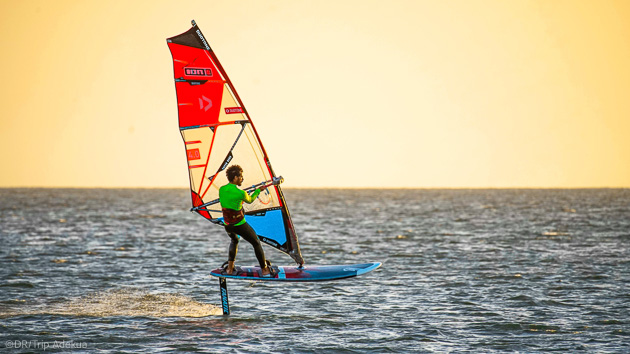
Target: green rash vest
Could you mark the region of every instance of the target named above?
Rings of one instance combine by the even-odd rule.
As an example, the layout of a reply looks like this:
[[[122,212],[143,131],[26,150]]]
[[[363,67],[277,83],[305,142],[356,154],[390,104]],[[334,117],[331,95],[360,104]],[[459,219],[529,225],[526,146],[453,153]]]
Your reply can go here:
[[[260,189],[256,189],[250,196],[246,191],[240,189],[236,184],[229,183],[219,188],[219,195],[220,203],[222,208],[226,208],[234,210],[241,210],[243,202],[250,204],[257,198],[261,191]],[[238,226],[246,223],[245,218],[242,220],[233,226]]]

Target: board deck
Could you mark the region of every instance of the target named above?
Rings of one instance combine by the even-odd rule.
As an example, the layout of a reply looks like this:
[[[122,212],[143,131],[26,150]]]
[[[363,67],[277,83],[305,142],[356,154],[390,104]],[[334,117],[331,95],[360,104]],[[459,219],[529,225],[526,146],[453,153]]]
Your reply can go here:
[[[235,266],[235,272],[231,275],[222,274],[222,268],[212,270],[211,275],[216,277],[223,278],[246,280],[273,281],[298,282],[307,282],[326,281],[354,277],[374,270],[382,266],[379,261],[374,263],[338,265],[309,265],[301,267],[295,266],[271,266],[276,273],[274,277],[261,277],[261,268],[258,266]]]

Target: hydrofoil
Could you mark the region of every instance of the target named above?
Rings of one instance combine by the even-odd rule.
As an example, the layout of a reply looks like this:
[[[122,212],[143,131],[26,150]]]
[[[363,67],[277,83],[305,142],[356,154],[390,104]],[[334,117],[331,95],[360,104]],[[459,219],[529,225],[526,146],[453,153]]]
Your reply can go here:
[[[230,275],[226,274],[223,268],[218,268],[211,271],[211,275],[219,278],[223,311],[224,315],[229,315],[229,302],[227,288],[227,279],[258,281],[297,282],[313,282],[337,280],[354,277],[370,272],[378,268],[382,265],[379,261],[370,263],[339,265],[318,265],[296,266],[272,266],[272,275],[263,277],[260,266],[235,266],[234,272]]]

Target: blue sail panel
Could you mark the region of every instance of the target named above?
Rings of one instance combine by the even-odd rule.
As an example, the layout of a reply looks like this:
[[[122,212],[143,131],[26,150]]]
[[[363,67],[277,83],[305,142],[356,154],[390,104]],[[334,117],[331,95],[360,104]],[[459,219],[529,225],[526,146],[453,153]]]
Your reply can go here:
[[[253,227],[260,239],[264,242],[276,247],[286,249],[287,237],[287,232],[282,211],[279,209],[267,211],[264,213],[253,215],[246,215],[245,218],[248,223]]]

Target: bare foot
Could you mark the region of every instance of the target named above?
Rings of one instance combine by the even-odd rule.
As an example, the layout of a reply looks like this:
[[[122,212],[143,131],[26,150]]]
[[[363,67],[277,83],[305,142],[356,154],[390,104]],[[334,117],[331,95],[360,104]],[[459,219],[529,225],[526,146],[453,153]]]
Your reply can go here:
[[[271,274],[271,273],[268,267],[266,267],[261,269],[261,272],[263,276],[267,276]]]
[[[227,263],[227,267],[225,269],[225,273],[228,275],[232,275],[234,272],[235,267],[234,262],[235,261],[228,261]]]

